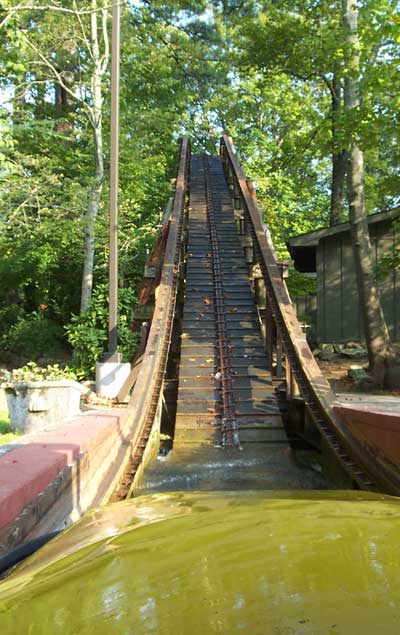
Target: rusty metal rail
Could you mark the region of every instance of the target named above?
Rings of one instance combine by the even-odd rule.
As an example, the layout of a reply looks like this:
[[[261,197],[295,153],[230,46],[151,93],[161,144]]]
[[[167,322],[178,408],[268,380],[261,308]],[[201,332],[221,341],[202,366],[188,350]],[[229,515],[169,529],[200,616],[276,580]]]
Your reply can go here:
[[[216,329],[219,364],[219,371],[221,375],[222,393],[222,407],[223,411],[222,422],[222,445],[229,445],[240,446],[239,433],[235,415],[235,405],[233,393],[231,370],[230,352],[228,341],[226,318],[226,309],[224,299],[224,291],[217,231],[212,192],[210,181],[208,158],[204,158],[208,225],[212,257],[212,265],[214,284],[214,296],[216,320]]]
[[[400,477],[397,471],[384,463],[351,435],[334,411],[333,406],[335,396],[323,375],[308,345],[304,334],[299,323],[285,283],[281,274],[281,268],[276,258],[272,242],[263,225],[253,190],[245,176],[234,151],[231,138],[225,135],[221,138],[220,152],[228,182],[232,190],[232,195],[242,208],[242,225],[251,240],[255,259],[260,268],[265,287],[269,313],[267,319],[278,337],[270,339],[270,346],[274,344],[278,364],[281,346],[286,360],[286,384],[289,397],[299,395],[303,400],[308,414],[348,475],[362,489],[383,491],[395,494],[400,493]],[[272,349],[269,354],[272,361]]]
[[[158,408],[161,406],[162,390],[171,338],[177,292],[181,253],[182,227],[186,197],[190,156],[190,145],[188,139],[183,139],[181,144],[178,173],[174,199],[170,220],[161,278],[149,334],[138,377],[129,402],[129,416],[134,424],[134,434],[120,470],[119,485],[110,500],[121,500],[127,496],[137,473],[142,464]]]

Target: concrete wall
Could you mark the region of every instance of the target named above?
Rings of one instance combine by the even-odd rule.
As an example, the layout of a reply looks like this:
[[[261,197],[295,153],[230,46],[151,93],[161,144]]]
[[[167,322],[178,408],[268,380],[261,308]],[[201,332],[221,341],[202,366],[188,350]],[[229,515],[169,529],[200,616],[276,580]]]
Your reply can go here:
[[[8,409],[6,396],[5,394],[5,390],[1,388],[0,389],[0,412],[3,411],[7,412]]]

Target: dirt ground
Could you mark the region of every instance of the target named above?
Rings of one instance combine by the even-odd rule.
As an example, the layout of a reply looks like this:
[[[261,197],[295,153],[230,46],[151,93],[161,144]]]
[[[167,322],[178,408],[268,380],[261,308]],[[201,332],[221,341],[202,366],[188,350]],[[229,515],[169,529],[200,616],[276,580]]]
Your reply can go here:
[[[343,393],[364,392],[357,384],[354,380],[350,379],[347,374],[350,367],[356,365],[367,369],[368,363],[368,358],[366,357],[354,359],[347,359],[343,357],[338,357],[331,361],[324,361],[317,359],[317,361],[325,378],[329,381],[335,393]],[[394,396],[400,398],[400,390],[390,391],[378,391],[374,390],[374,393],[384,395]]]
[[[324,376],[330,383],[334,392],[353,392],[356,388],[356,383],[348,377],[348,371],[350,367],[355,365],[364,367],[368,367],[368,357],[360,358],[356,360],[338,357],[331,361],[325,361],[317,359],[318,364]]]

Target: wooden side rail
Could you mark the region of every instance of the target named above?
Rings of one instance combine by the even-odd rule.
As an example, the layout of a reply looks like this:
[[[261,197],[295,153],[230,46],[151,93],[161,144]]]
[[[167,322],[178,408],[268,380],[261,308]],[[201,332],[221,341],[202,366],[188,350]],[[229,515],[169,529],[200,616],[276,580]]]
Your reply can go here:
[[[181,253],[182,226],[186,197],[190,157],[190,145],[188,139],[182,139],[176,189],[169,224],[168,234],[159,288],[150,329],[146,346],[129,403],[129,415],[134,424],[134,435],[121,472],[128,470],[129,474],[126,480],[132,481],[141,463],[157,412],[162,394],[162,390],[172,331],[176,300]],[[117,493],[112,499],[119,498]]]
[[[348,475],[361,489],[378,490],[396,494],[400,494],[400,475],[388,466],[383,469],[374,456],[365,449],[346,427],[335,412],[333,406],[336,397],[323,375],[309,347],[304,333],[298,320],[285,283],[282,277],[282,269],[276,258],[275,251],[268,231],[263,224],[260,210],[257,204],[254,190],[247,180],[235,154],[231,138],[225,135],[221,138],[220,151],[227,179],[237,208],[239,200],[244,218],[242,224],[252,244],[255,261],[259,266],[265,287],[267,301],[266,314],[266,322],[273,323],[276,336],[267,338],[267,354],[272,364],[273,351],[279,358],[281,346],[285,361],[287,397],[291,398],[301,396],[308,414]],[[270,347],[274,345],[278,348],[274,352]]]

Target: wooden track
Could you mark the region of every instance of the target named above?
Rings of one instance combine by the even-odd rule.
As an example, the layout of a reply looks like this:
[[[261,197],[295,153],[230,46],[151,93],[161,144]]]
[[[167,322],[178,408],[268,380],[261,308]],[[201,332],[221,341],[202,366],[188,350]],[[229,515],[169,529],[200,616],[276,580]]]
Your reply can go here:
[[[123,497],[143,462],[148,439],[163,397],[163,378],[166,372],[174,319],[181,331],[174,447],[165,467],[153,464],[150,470],[151,489],[157,489],[167,473],[169,482],[179,483],[183,461],[190,465],[190,456],[201,456],[198,463],[206,472],[207,466],[220,464],[221,454],[216,458],[216,447],[230,447],[226,459],[240,468],[241,462],[231,454],[241,447],[253,447],[256,463],[262,446],[265,458],[272,448],[280,447],[290,453],[289,442],[283,426],[274,385],[274,376],[282,371],[286,374],[286,401],[300,400],[305,408],[305,416],[347,477],[347,483],[354,487],[396,494],[400,493],[400,477],[394,466],[378,463],[372,452],[353,435],[334,410],[335,395],[319,369],[296,317],[271,240],[262,222],[252,186],[246,179],[235,154],[229,136],[221,139],[221,157],[193,156],[190,161],[190,178],[186,179],[189,167],[189,145],[183,142],[177,188],[166,249],[162,277],[149,338],[131,401],[138,423],[132,452],[117,498]],[[267,300],[265,309],[257,310],[249,274],[257,267]],[[302,483],[298,473],[290,471],[290,478],[266,479],[274,487],[287,487],[290,481],[294,487],[316,486]],[[175,311],[179,269],[184,280],[183,316],[181,323]],[[276,473],[282,475],[287,465],[272,462]],[[184,198],[191,192],[185,221]],[[260,321],[264,326],[263,338],[260,331]],[[186,232],[181,232],[182,223],[186,223]]]
[[[222,309],[225,316],[225,336],[222,344],[226,344],[231,382],[230,389],[240,443],[269,441],[288,444],[272,383],[271,373],[268,367],[257,313],[249,281],[247,268],[237,233],[230,194],[225,181],[222,164],[218,157],[193,156],[192,160],[187,252],[184,315],[182,325],[181,359],[174,445],[201,441],[222,444],[223,413],[222,376],[218,341],[217,314],[212,261],[213,257],[208,228],[206,186],[206,171],[210,179],[221,263]]]

